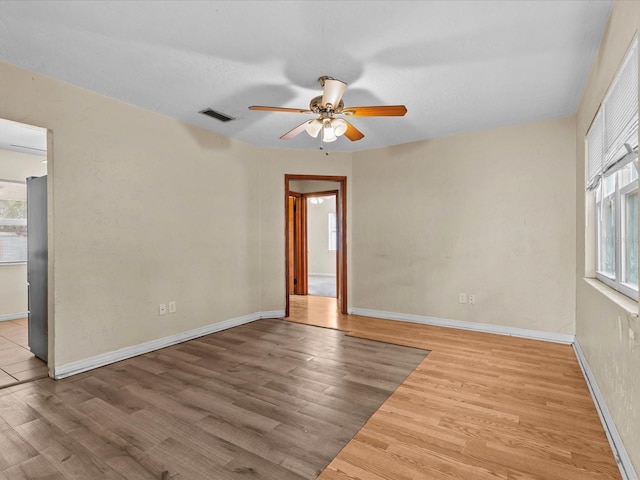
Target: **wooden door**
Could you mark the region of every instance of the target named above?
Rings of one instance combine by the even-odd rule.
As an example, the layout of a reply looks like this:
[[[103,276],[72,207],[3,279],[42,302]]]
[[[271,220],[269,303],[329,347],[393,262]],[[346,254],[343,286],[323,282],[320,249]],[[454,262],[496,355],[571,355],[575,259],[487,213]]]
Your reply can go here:
[[[295,199],[294,218],[294,257],[295,255],[294,266],[295,276],[293,293],[297,295],[308,295],[308,278],[307,231],[307,204],[306,199],[302,194]]]
[[[295,291],[295,241],[290,241],[288,245],[287,258],[289,267],[288,272],[288,291],[294,293]],[[296,198],[293,196],[289,196],[288,209],[288,238],[292,239],[295,238],[295,208]]]
[[[290,294],[301,295],[306,295],[308,291],[307,271],[308,267],[307,250],[307,215],[306,200],[303,195],[296,192],[290,192],[288,204],[288,217],[287,221],[288,229],[288,245],[287,249],[288,271],[288,290]]]

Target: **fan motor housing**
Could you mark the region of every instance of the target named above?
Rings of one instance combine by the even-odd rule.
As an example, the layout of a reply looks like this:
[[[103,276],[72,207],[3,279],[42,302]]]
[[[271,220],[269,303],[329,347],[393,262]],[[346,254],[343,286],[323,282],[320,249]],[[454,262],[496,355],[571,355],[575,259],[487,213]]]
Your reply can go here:
[[[328,109],[322,105],[322,101],[323,97],[321,96],[317,96],[312,99],[308,108],[315,113],[319,114],[326,113],[340,113],[344,107],[344,103],[341,99],[338,106],[330,109]]]

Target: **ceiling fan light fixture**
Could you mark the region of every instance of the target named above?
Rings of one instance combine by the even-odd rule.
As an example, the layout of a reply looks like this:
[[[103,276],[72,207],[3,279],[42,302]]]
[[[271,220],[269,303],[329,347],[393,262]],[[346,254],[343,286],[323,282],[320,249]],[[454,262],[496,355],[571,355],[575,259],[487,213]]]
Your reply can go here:
[[[336,118],[331,120],[331,124],[337,137],[344,135],[346,131],[348,126],[346,121],[342,119],[338,118]]]
[[[317,138],[320,131],[323,127],[323,122],[318,119],[313,119],[315,120],[310,120],[307,124],[305,128],[308,134],[314,138]]]
[[[322,95],[312,98],[308,109],[302,109],[283,107],[277,107],[253,105],[248,108],[252,110],[275,112],[284,112],[310,114],[317,115],[316,119],[303,122],[281,136],[280,139],[285,140],[293,138],[305,130],[311,137],[316,138],[322,133],[321,140],[325,142],[333,142],[343,135],[353,142],[363,139],[365,135],[349,122],[341,118],[335,118],[336,115],[346,115],[356,117],[397,117],[404,116],[407,112],[405,105],[387,105],[352,107],[345,107],[342,97],[347,85],[346,83],[328,76],[323,76],[318,79],[323,89]]]
[[[328,119],[324,124],[322,131],[322,138],[323,142],[328,143],[333,142],[337,140],[337,137],[334,129],[330,121]]]

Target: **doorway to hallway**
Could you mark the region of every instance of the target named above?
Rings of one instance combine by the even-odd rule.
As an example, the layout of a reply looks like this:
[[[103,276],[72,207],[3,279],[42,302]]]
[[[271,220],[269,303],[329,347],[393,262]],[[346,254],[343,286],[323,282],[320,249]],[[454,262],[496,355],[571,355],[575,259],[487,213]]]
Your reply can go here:
[[[341,313],[347,314],[347,277],[346,226],[346,177],[306,175],[285,175],[285,202],[286,315],[289,315],[290,295],[313,295],[333,297],[337,299],[337,306]]]

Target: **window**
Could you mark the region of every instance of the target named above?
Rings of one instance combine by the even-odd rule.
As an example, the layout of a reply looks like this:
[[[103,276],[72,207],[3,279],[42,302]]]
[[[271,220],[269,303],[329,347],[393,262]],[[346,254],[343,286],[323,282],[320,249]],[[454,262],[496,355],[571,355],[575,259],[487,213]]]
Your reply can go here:
[[[4,180],[0,180],[0,264],[21,263],[27,261],[27,217],[26,184],[22,182]]]
[[[328,213],[328,236],[329,234],[328,243],[328,251],[337,251],[337,220],[336,213]]]
[[[629,162],[617,170],[604,176],[603,180],[596,190],[596,204],[598,252],[597,271],[597,278],[629,296],[636,298],[638,289],[638,174],[635,162]]]
[[[637,39],[630,50],[587,134],[587,189],[595,196],[596,254],[596,278],[633,299],[638,299],[638,58]]]

